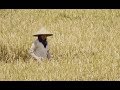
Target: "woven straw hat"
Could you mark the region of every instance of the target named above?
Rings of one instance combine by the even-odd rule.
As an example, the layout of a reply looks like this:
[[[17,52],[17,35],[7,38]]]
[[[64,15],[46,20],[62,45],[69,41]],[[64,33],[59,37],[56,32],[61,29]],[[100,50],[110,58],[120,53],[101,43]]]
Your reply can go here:
[[[48,36],[52,36],[53,34],[49,32],[43,27],[38,31],[38,32],[33,35],[34,36],[44,35]]]

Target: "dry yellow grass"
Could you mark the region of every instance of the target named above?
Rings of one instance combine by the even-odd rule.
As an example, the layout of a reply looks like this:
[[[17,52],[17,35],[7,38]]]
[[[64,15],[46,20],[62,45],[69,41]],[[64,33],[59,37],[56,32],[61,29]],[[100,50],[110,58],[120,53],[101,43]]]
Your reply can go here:
[[[119,81],[120,79],[120,30],[120,10],[112,10],[106,9],[108,10],[102,9],[103,10],[95,9],[97,10],[91,9],[92,10],[86,9],[80,9],[82,10],[77,9],[71,10],[73,9],[67,10],[63,9],[59,10],[50,10],[44,9],[40,10],[40,9],[35,10],[29,9],[30,10],[24,9],[25,10],[15,9],[1,9],[0,12],[0,69],[0,80],[39,80],[43,81],[44,80],[50,81],[65,80],[72,81],[74,80],[79,81],[94,80],[92,81],[105,80],[114,80]],[[47,38],[50,46],[50,51],[53,55],[53,58],[51,58],[51,61],[45,60],[40,63],[33,61],[28,52],[33,40],[36,38],[31,35],[38,30],[42,25],[45,27],[55,35],[53,37]]]

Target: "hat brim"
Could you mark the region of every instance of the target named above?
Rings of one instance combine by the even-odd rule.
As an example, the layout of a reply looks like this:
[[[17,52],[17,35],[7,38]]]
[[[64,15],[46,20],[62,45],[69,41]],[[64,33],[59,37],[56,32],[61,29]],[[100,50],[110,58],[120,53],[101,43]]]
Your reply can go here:
[[[39,36],[43,35],[48,36],[52,36],[54,34],[36,34],[32,36]]]

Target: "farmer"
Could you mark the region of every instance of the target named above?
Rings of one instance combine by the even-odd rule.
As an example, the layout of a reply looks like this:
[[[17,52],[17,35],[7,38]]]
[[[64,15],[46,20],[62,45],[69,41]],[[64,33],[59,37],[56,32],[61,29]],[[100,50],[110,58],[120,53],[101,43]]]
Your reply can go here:
[[[32,45],[29,52],[30,52],[31,56],[35,59],[39,61],[40,61],[45,58],[51,59],[49,58],[52,56],[50,56],[48,44],[47,39],[48,36],[52,36],[54,34],[52,34],[47,31],[46,30],[44,27],[40,29],[40,32],[39,30],[36,34],[32,35],[37,37],[37,38],[32,44]]]

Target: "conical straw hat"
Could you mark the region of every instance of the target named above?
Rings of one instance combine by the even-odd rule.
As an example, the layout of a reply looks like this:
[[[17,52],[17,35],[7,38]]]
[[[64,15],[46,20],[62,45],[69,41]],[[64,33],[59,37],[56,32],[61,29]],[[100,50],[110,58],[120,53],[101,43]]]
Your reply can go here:
[[[49,32],[43,27],[38,31],[38,32],[33,35],[34,36],[44,35],[48,36],[52,36],[53,34]]]

